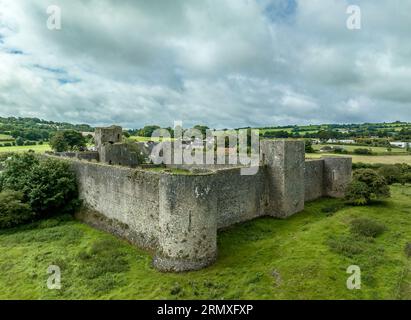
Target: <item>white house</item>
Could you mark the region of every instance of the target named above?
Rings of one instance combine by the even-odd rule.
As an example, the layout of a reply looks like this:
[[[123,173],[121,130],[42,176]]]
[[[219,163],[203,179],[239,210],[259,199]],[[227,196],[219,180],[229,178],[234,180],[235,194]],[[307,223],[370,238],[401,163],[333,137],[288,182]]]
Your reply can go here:
[[[330,139],[325,142],[327,143],[333,143],[348,144],[354,144],[356,143],[355,140],[340,140],[334,139]]]
[[[390,142],[390,145],[394,147],[405,148],[407,148],[407,144],[408,146],[409,142],[402,142],[396,141],[398,142]]]
[[[328,143],[338,143],[338,140],[336,139],[329,139],[325,142]]]
[[[340,143],[345,144],[355,144],[356,143],[355,140],[349,140],[351,139],[347,140],[339,140]]]

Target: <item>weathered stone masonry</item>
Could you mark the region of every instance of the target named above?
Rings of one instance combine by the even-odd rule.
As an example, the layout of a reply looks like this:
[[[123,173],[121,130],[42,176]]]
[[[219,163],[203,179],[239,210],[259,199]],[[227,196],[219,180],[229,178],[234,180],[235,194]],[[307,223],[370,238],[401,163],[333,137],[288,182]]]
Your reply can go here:
[[[196,174],[176,174],[138,169],[70,159],[73,168],[77,175],[81,197],[84,201],[85,208],[78,216],[90,224],[123,237],[140,247],[154,251],[153,265],[158,269],[164,271],[182,271],[199,269],[210,265],[217,257],[217,230],[241,222],[264,216],[286,218],[302,210],[305,202],[325,196],[341,197],[351,177],[351,158],[337,157],[305,161],[304,156],[304,141],[261,141],[261,164],[257,174],[249,176],[240,174],[240,168],[227,168]]]

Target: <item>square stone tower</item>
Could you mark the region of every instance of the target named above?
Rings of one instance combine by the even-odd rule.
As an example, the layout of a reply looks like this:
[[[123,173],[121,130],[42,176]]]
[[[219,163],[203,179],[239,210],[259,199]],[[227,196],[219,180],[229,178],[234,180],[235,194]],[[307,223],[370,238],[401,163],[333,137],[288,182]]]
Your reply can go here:
[[[95,142],[96,148],[100,151],[102,146],[106,143],[114,144],[115,143],[121,143],[122,141],[122,127],[113,125],[113,126],[102,128],[96,128],[95,131]]]
[[[260,151],[262,163],[265,167],[267,176],[269,195],[269,203],[267,214],[278,218],[286,218],[304,209],[304,199],[305,195],[304,182],[305,158],[305,152],[304,141],[290,140],[262,140],[260,146]]]

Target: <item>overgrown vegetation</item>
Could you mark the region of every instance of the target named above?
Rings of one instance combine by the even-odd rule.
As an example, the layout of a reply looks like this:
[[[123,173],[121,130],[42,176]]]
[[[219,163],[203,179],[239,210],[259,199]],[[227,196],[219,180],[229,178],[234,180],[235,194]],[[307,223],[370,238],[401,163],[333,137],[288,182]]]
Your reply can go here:
[[[126,258],[126,252],[118,249],[117,243],[110,240],[100,240],[93,243],[90,249],[88,250],[81,251],[78,256],[79,260],[83,266],[78,275],[85,280],[95,291],[97,293],[107,292],[118,286],[121,282],[115,275],[128,271],[129,267],[129,263]]]
[[[4,206],[1,212],[3,219],[13,223],[5,223],[2,227],[9,227],[27,221],[29,217],[36,219],[47,217],[56,213],[67,212],[72,212],[78,204],[77,195],[77,187],[74,174],[70,169],[68,164],[62,161],[51,159],[40,159],[32,153],[10,155],[4,163],[4,170],[0,176],[0,192],[2,192],[3,198],[7,198],[14,205],[11,207]],[[18,206],[22,211],[22,216],[18,218]],[[33,214],[29,213],[31,210]]]
[[[371,169],[359,169],[354,172],[352,181],[348,187],[346,193],[346,202],[353,205],[364,205],[368,204],[373,200],[379,200],[387,198],[390,196],[390,191],[387,183],[384,177],[380,175],[375,171]]]
[[[29,204],[23,202],[23,198],[24,196],[22,192],[7,190],[0,192],[0,229],[8,228],[16,226],[27,222],[33,217],[33,213]]]
[[[386,229],[386,226],[373,220],[372,220],[365,218],[358,218],[353,220],[352,220],[350,224],[350,231],[354,234],[361,236],[370,237],[374,238],[378,236],[383,233]]]

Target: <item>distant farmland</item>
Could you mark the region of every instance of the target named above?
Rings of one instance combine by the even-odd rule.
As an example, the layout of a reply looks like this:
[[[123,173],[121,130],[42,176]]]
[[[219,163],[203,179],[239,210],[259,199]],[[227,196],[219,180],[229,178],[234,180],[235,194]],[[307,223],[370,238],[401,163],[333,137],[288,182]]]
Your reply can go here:
[[[25,152],[31,150],[35,151],[37,153],[43,153],[47,151],[50,151],[51,149],[49,145],[45,143],[46,144],[41,145],[23,146],[22,146],[0,147],[0,153],[15,152]]]
[[[14,138],[12,136],[4,134],[0,134],[0,142],[10,142],[14,141]]]
[[[317,153],[313,154],[306,154],[306,159],[312,159],[319,158],[323,156],[346,156],[352,157],[353,163],[357,163],[362,162],[362,163],[381,164],[388,164],[405,163],[411,165],[411,155],[374,155],[369,156],[363,155],[340,155],[325,153]]]
[[[348,151],[349,152],[354,152],[355,149],[371,149],[372,152],[378,154],[383,154],[398,153],[407,154],[406,150],[401,148],[391,148],[391,152],[387,151],[387,147],[374,147],[355,145],[343,145],[323,144],[319,144],[317,145],[313,145],[314,150],[319,150],[323,147],[328,146],[337,147],[341,147]]]

